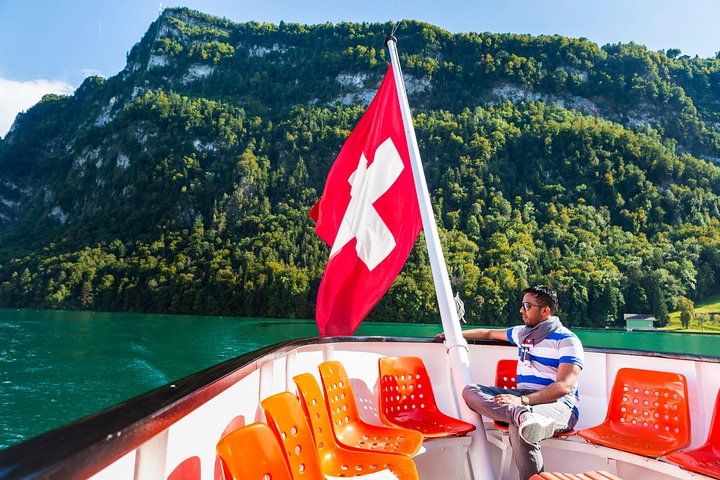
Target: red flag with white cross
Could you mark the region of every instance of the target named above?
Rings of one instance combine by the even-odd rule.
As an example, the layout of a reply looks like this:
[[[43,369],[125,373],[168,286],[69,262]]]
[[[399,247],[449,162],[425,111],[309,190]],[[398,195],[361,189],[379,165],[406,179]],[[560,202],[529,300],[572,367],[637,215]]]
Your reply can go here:
[[[315,231],[331,248],[330,258],[319,288],[316,309],[316,320],[321,336],[351,335],[390,286],[402,268],[422,227],[421,219],[393,71],[390,66],[380,89],[342,148],[330,171],[322,197],[309,214],[317,221]]]

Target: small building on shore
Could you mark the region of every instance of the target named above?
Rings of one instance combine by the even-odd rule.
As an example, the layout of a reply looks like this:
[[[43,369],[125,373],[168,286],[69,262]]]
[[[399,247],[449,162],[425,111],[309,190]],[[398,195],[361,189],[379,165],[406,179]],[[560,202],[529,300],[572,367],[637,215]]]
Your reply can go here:
[[[655,330],[654,322],[656,321],[656,318],[651,314],[625,313],[624,316],[625,323],[625,327],[627,331],[638,330]]]

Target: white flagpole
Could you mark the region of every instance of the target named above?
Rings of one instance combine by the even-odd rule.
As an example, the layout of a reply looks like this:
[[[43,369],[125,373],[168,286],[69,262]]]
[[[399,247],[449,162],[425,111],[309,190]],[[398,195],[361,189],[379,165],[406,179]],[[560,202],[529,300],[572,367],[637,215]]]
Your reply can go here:
[[[452,374],[462,418],[476,426],[476,430],[471,433],[472,441],[468,452],[474,477],[478,479],[490,479],[495,478],[488,449],[486,434],[481,417],[467,407],[461,397],[462,389],[468,384],[473,383],[469,363],[467,343],[463,336],[453,298],[452,291],[426,182],[401,69],[399,62],[395,38],[391,35],[386,41],[390,54],[409,151],[410,158],[426,241],[445,338],[446,349],[449,356]]]

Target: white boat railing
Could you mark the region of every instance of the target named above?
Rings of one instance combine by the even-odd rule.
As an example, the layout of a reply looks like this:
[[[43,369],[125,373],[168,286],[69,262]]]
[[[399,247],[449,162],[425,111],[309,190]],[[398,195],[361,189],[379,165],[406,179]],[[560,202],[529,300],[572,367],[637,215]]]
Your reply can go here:
[[[219,466],[214,449],[219,437],[233,428],[265,419],[258,401],[281,391],[294,391],[293,375],[308,372],[318,376],[317,364],[332,359],[341,361],[349,374],[364,420],[377,423],[377,359],[387,355],[410,355],[422,357],[428,368],[439,407],[449,415],[457,415],[459,409],[449,363],[443,344],[433,340],[387,337],[340,337],[297,340],[258,350],[207,369],[60,428],[0,451],[0,479],[48,478],[141,479],[172,479],[186,469],[196,471],[202,479],[217,478]],[[699,446],[706,438],[717,392],[720,387],[720,358],[587,348],[585,370],[580,378],[581,416],[576,429],[591,427],[604,419],[614,375],[622,366],[683,373],[688,380],[692,426],[692,446]],[[673,478],[707,478],[683,470],[669,463],[590,444],[579,438],[546,440],[542,445],[547,464],[551,469],[568,471],[609,470],[624,478],[668,479]],[[415,458],[422,478],[472,478],[469,462],[458,462],[468,442],[457,440],[429,445],[428,455]],[[469,352],[473,378],[477,383],[493,384],[496,360],[515,357],[516,349],[500,342],[471,342]],[[501,448],[492,447],[493,471],[502,473]],[[446,474],[459,465],[460,469],[453,475]],[[435,477],[435,471],[445,472],[442,477]],[[510,469],[509,478],[516,474]]]

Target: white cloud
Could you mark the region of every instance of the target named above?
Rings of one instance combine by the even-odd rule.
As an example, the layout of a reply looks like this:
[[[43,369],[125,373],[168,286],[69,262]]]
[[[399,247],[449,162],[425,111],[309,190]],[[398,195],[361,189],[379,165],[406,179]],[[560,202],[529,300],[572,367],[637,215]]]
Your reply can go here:
[[[9,130],[16,116],[19,112],[27,110],[39,101],[43,95],[50,93],[63,94],[71,94],[76,88],[63,81],[56,81],[43,79],[27,81],[18,81],[0,78],[0,138],[4,137]]]

